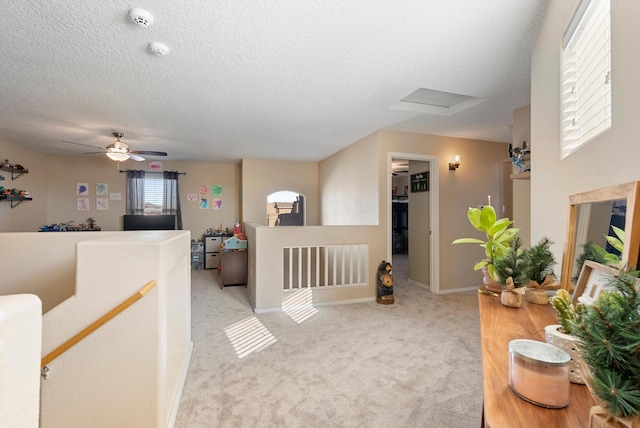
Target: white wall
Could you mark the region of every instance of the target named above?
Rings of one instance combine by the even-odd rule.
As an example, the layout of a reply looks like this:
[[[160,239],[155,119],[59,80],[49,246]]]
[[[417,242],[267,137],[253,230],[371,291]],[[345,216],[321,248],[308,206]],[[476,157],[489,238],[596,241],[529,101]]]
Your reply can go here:
[[[640,38],[640,3],[635,0],[615,0],[611,2],[612,30],[612,128],[564,159],[560,161],[560,40],[579,1],[575,0],[550,1],[532,53],[531,124],[532,145],[535,151],[532,160],[531,195],[531,238],[533,243],[546,235],[557,244],[552,248],[559,263],[567,235],[568,209],[568,197],[573,194],[618,184],[640,180],[640,169],[637,164],[640,157],[640,92],[638,88],[638,77],[640,73],[640,57],[637,53],[637,42]]]
[[[0,284],[0,295],[5,295],[21,293],[28,293],[36,295],[41,299],[43,313],[48,311],[74,294],[76,281],[76,244],[85,240],[103,238],[126,232],[107,232],[45,233],[31,232],[29,233],[0,233],[0,250],[4,255],[0,260],[0,272],[3,272]]]
[[[156,287],[134,304],[49,364],[50,377],[41,384],[41,427],[103,427],[130,426],[155,428],[170,426],[175,416],[191,353],[190,272],[189,233],[182,231],[121,232],[77,244],[77,287],[74,295],[45,314],[43,321],[42,350],[44,356],[131,296],[150,280],[157,280]],[[58,238],[65,234],[53,234]]]
[[[0,296],[0,413],[1,424],[5,428],[37,428],[39,424],[40,366],[42,331],[41,303],[37,296],[29,294],[19,294],[7,296]]]

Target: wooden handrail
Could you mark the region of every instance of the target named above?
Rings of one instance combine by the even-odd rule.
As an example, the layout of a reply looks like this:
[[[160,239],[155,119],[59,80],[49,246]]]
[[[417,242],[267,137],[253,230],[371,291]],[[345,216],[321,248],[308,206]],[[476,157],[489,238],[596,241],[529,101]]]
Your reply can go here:
[[[151,280],[146,284],[137,292],[114,308],[70,339],[43,358],[41,362],[41,367],[44,367],[86,337],[110,320],[119,314],[139,300],[157,285],[156,280]]]

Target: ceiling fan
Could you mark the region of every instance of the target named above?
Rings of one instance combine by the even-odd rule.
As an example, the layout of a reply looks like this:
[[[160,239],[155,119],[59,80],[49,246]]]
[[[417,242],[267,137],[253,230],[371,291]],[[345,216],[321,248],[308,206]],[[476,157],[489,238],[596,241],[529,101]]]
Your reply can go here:
[[[153,156],[167,156],[167,152],[155,151],[134,151],[130,150],[128,144],[121,141],[125,134],[118,132],[113,132],[112,135],[116,138],[116,142],[105,147],[104,149],[100,147],[63,140],[66,143],[101,149],[101,152],[89,152],[84,154],[104,153],[111,159],[118,162],[125,161],[129,159],[136,161],[143,161],[146,159],[140,155]]]

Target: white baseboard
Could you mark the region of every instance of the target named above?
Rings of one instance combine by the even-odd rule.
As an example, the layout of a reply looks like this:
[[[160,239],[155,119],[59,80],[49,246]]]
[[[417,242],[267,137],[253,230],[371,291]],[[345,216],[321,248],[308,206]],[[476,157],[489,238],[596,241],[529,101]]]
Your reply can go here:
[[[478,287],[476,286],[474,287],[459,288],[453,289],[439,290],[439,295],[446,294],[457,293],[464,292],[477,291]]]

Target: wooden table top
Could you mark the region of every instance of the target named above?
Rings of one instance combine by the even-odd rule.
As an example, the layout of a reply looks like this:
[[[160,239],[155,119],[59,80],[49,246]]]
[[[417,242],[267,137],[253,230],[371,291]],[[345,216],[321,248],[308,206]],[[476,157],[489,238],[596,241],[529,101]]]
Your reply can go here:
[[[515,427],[559,427],[589,427],[589,409],[596,404],[585,385],[570,384],[570,404],[562,409],[549,409],[530,403],[515,395],[509,386],[509,357],[508,342],[514,339],[527,339],[545,341],[544,326],[558,323],[555,311],[550,305],[538,305],[524,301],[521,308],[511,308],[503,306],[500,302],[500,298],[479,293],[479,309],[480,313],[484,391],[484,425],[492,428]]]

